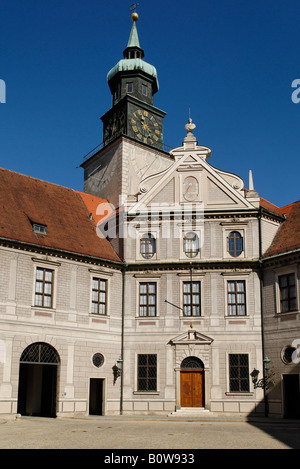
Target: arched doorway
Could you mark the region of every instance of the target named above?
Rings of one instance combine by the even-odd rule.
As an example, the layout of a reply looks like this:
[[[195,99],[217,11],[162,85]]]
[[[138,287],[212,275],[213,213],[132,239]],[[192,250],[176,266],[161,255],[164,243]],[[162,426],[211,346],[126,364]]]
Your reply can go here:
[[[54,348],[48,344],[42,342],[38,342],[30,345],[24,350],[20,358],[19,380],[18,403],[18,413],[24,415],[50,417],[56,417],[57,386],[58,368],[60,362],[58,354]]]
[[[181,364],[180,371],[180,385],[181,407],[204,407],[205,400],[204,387],[204,364],[198,357],[191,356],[184,359]]]

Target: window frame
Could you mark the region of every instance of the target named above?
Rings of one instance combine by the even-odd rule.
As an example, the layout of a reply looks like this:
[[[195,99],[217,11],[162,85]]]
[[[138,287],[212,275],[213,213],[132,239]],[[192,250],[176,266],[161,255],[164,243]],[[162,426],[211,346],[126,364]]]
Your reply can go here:
[[[297,311],[297,279],[295,273],[296,272],[287,272],[289,273],[284,273],[278,274],[278,280],[279,302],[279,313],[285,314],[286,313],[293,312]],[[280,282],[283,277],[286,277],[287,281],[287,285],[286,286],[282,286],[281,287]],[[288,308],[287,310],[283,310],[283,302],[287,302],[288,304]],[[294,288],[295,294],[294,292],[294,296],[290,296],[290,292],[291,288]],[[283,298],[283,290],[287,290],[287,298]],[[289,277],[293,277],[294,282],[293,284],[289,284]],[[291,308],[291,301],[293,300],[295,305],[294,308]]]
[[[201,290],[201,280],[194,280],[196,279],[190,280],[186,279],[182,281],[182,314],[184,318],[190,318],[201,317],[202,310],[201,305],[201,297],[202,299]],[[193,284],[199,284],[199,291],[193,292]],[[192,298],[190,303],[185,303],[185,296],[188,295]],[[191,289],[189,292],[185,292],[185,285],[190,283]],[[199,301],[198,303],[194,303],[193,298],[194,294],[198,296],[199,297]],[[185,313],[185,306],[191,308],[191,314],[189,314],[189,315]],[[194,306],[199,308],[199,314],[193,314],[193,308]]]
[[[32,228],[34,233],[40,234],[47,235],[47,225],[40,224],[36,223],[33,223]]]
[[[192,259],[198,256],[200,251],[200,242],[199,235],[194,231],[189,231],[184,234],[183,239],[183,251],[184,253],[187,258]],[[193,247],[195,242],[197,249],[193,250],[194,249],[187,249],[186,246],[187,243],[191,245]],[[194,239],[189,238],[188,235],[194,235]]]
[[[236,353],[228,353],[228,379],[229,393],[234,394],[250,394],[250,375],[249,371],[250,367],[249,353],[240,353],[234,352]],[[231,359],[234,355],[238,357],[238,365],[234,365],[231,363]],[[247,358],[247,363],[248,364],[244,365],[240,363],[242,356]],[[242,389],[242,383],[247,382],[247,389]],[[233,382],[238,384],[238,389],[234,389]],[[233,375],[234,367],[237,372],[235,377]]]
[[[54,305],[55,281],[55,270],[49,266],[45,266],[37,265],[35,268],[34,284],[33,307],[38,308],[53,309]],[[51,285],[51,294],[45,292],[45,285]],[[37,273],[39,270],[43,271],[43,279],[38,279]],[[51,272],[51,281],[46,280],[46,271]],[[36,300],[37,296],[42,298],[42,304],[37,304]],[[50,298],[50,306],[45,305],[45,298]],[[42,292],[37,291],[37,287],[38,283],[42,285]]]
[[[157,290],[158,290],[157,286],[157,282],[155,281],[144,279],[146,280],[140,280],[138,283],[138,305],[139,303],[138,312],[138,317],[141,318],[153,318],[157,317]],[[149,293],[149,286],[151,285],[155,285],[155,292],[153,293]],[[149,308],[154,306],[155,310],[155,314],[153,315],[149,314]],[[141,292],[141,287],[142,285],[146,285],[146,293]],[[149,301],[149,297],[154,297],[155,299],[155,303],[150,303]],[[146,303],[141,303],[141,296],[146,298]],[[141,308],[146,308],[146,314],[141,314]]]
[[[143,83],[142,86],[142,95],[146,97],[148,97],[148,85],[147,85]],[[144,91],[145,88],[145,93]]]
[[[227,279],[227,315],[230,317],[243,317],[247,316],[247,305],[246,280],[244,279]],[[238,302],[238,294],[243,294],[244,296],[244,302],[242,303]],[[244,287],[240,292],[237,288],[237,283],[243,283]],[[231,303],[230,301],[229,303],[229,296],[234,294],[235,298],[235,302]],[[240,306],[244,306],[244,312],[243,314],[239,314],[238,310]],[[232,291],[229,290],[229,283],[234,283],[234,290]],[[231,306],[235,306],[235,314],[231,314],[230,312]]]
[[[137,393],[158,393],[158,354],[154,353],[137,353],[136,364],[137,380],[136,385]],[[146,357],[146,365],[140,365],[139,363],[140,357]],[[149,364],[149,357],[155,357],[155,365]],[[149,386],[149,380],[155,380],[155,389]],[[149,376],[150,367],[155,370],[155,376]],[[141,372],[145,367],[145,376],[141,376]],[[141,386],[141,381],[145,379],[145,386]]]
[[[101,276],[92,275],[91,282],[91,291],[90,310],[91,314],[97,316],[108,316],[108,279],[104,278]],[[97,301],[93,300],[93,293],[95,290],[98,294],[98,298]],[[105,294],[105,301],[100,301],[101,292]],[[101,282],[105,282],[105,290],[101,290],[100,288]],[[104,308],[105,312],[103,313],[100,312],[100,306],[104,304]],[[93,311],[93,304],[97,304],[97,312]],[[98,285],[97,289],[93,287],[94,283],[94,281],[97,281]]]
[[[226,246],[228,254],[232,257],[235,258],[240,257],[241,255],[244,251],[244,238],[238,229],[230,231],[227,237],[227,246]],[[241,250],[237,250],[237,245],[236,247],[237,241],[238,240],[240,240],[242,244],[242,246]],[[233,240],[234,245],[234,249],[232,251],[230,248],[230,241]],[[240,235],[238,237],[234,236],[232,239],[231,235],[235,235],[236,234]]]
[[[248,238],[249,222],[245,221],[229,222],[225,221],[220,223],[222,228],[223,238],[223,255],[224,259],[234,259],[238,260],[247,258],[248,254]],[[239,233],[243,240],[243,249],[239,256],[235,257],[231,256],[228,250],[228,238],[231,232],[235,232],[235,231]],[[251,253],[255,252],[255,250]]]
[[[274,269],[274,275],[275,273],[274,282],[274,286],[275,304],[276,302],[275,309],[275,314],[282,315],[295,314],[295,312],[299,312],[299,295],[298,291],[299,285],[299,281],[297,275],[297,268],[298,270],[297,264],[292,264],[287,266]],[[280,289],[279,278],[285,275],[290,275],[292,274],[294,275],[295,285],[295,309],[284,312],[285,311],[281,311],[281,293]]]
[[[140,253],[143,258],[143,259],[147,260],[151,259],[155,256],[156,252],[156,237],[150,232],[143,234],[140,239]],[[144,253],[142,247],[145,246],[146,248]],[[152,252],[149,248],[149,246],[152,246]]]
[[[134,91],[134,83],[132,82],[127,82],[126,85],[126,94],[132,94]],[[131,91],[130,89],[131,87]]]

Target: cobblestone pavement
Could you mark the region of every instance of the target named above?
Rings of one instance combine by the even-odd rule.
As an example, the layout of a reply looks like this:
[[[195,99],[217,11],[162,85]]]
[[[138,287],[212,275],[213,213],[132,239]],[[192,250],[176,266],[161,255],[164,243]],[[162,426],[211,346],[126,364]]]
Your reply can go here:
[[[123,416],[115,418],[105,417],[74,419],[50,419],[38,417],[25,417],[15,420],[0,420],[0,449],[103,449],[118,450],[139,449],[150,450],[169,449],[173,450],[192,449],[300,449],[300,421],[265,422],[223,421],[159,418],[150,418],[136,417],[128,418]]]

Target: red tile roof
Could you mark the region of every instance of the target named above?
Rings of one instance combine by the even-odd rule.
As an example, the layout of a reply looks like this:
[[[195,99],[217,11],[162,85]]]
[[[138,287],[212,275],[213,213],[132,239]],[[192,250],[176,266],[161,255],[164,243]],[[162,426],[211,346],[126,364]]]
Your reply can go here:
[[[295,250],[300,248],[300,200],[281,208],[280,209],[281,215],[286,214],[286,220],[282,223],[277,232],[275,236],[271,245],[264,255],[264,257],[268,257],[287,252]]]
[[[272,213],[279,215],[282,215],[281,210],[280,208],[267,200],[261,197],[260,198],[260,206],[265,209]]]
[[[68,188],[20,174],[12,171],[0,168],[0,237],[13,240],[45,247],[118,262],[119,258],[109,242],[105,239],[101,239],[96,235],[95,222],[88,216],[92,210],[84,203],[89,199],[86,195]],[[47,226],[47,234],[34,233],[31,223],[35,223]],[[96,198],[99,204],[104,199]]]

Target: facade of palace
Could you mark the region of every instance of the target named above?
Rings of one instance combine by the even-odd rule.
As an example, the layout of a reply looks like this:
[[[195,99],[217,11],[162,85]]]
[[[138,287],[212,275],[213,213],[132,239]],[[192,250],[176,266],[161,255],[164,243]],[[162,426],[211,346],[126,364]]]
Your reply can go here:
[[[183,133],[182,146],[167,151],[163,142],[163,120],[166,113],[155,107],[153,97],[159,88],[156,68],[144,61],[144,51],[140,46],[136,24],[138,17],[133,13],[133,25],[123,58],[109,71],[107,78],[112,97],[112,107],[103,116],[103,144],[87,155],[82,164],[84,172],[84,192],[79,192],[4,169],[0,169],[0,415],[34,415],[51,416],[139,414],[196,415],[203,413],[256,415],[299,416],[299,396],[300,368],[298,354],[300,343],[299,310],[299,202],[280,208],[261,198],[254,190],[251,171],[247,191],[240,176],[213,167],[210,148],[198,145],[194,123],[190,118]]]

